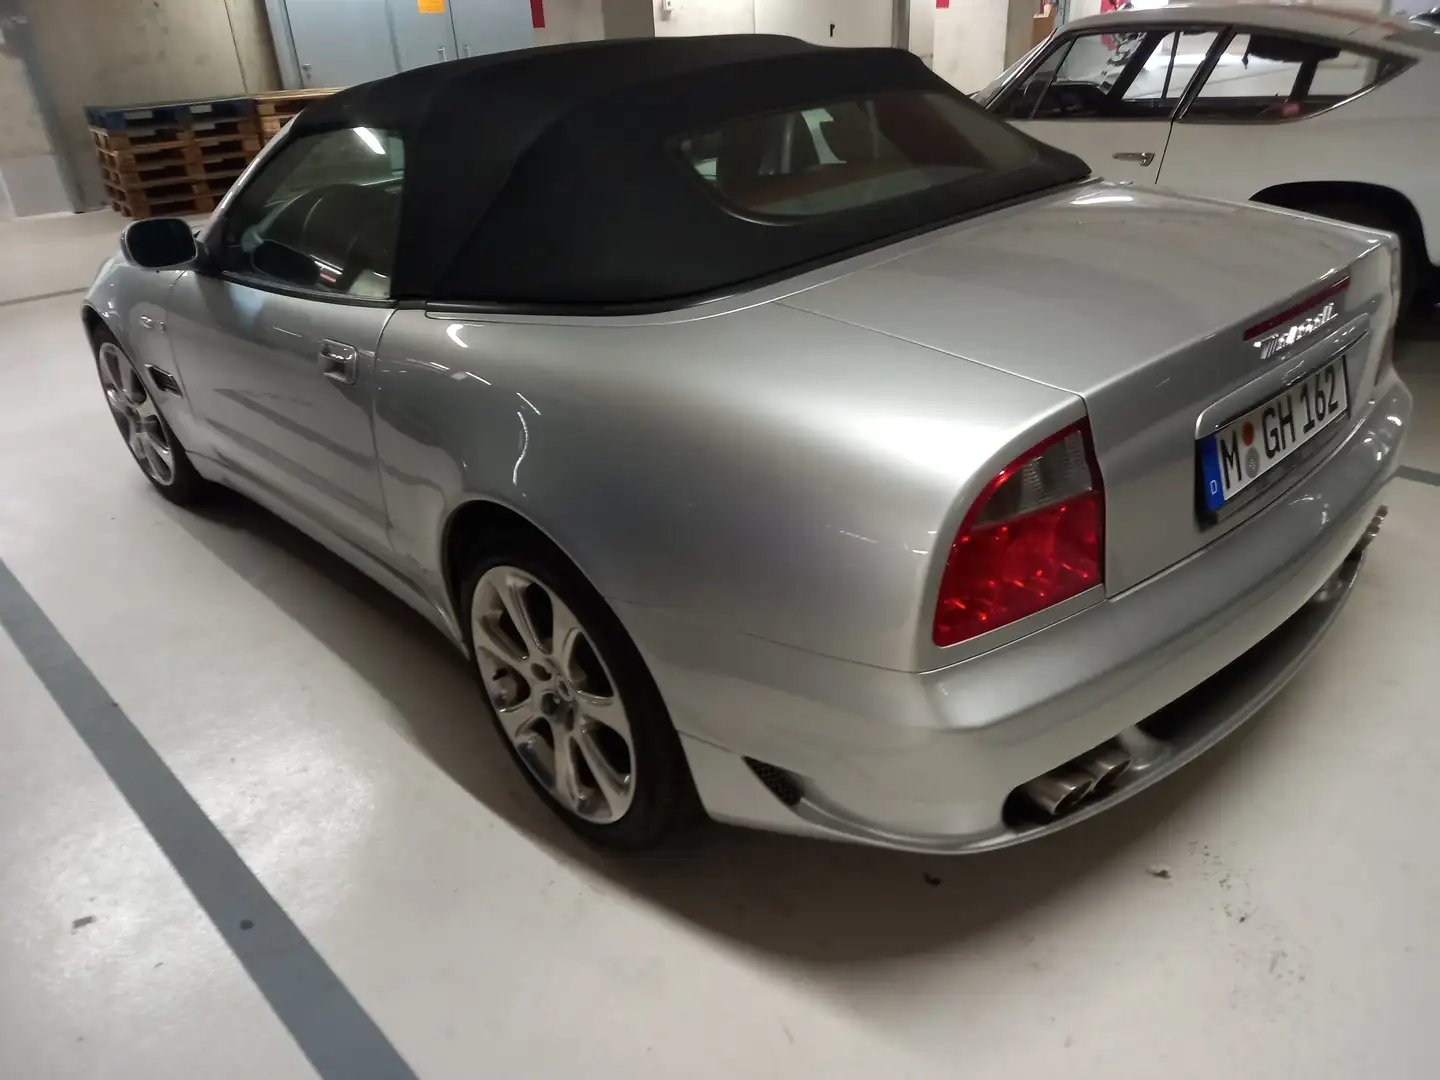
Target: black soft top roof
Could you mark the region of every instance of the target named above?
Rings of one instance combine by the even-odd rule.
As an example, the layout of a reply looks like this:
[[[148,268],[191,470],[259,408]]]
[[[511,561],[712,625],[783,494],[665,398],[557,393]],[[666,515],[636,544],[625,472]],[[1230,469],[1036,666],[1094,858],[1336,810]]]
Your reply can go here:
[[[948,185],[872,207],[780,224],[751,220],[727,211],[667,149],[671,140],[761,113],[859,95],[908,90],[945,94],[976,110],[976,123],[996,123],[908,52],[891,49],[834,49],[764,34],[588,42],[528,49],[425,67],[346,90],[303,111],[290,137],[341,127],[363,126],[395,132],[405,141],[406,170],[392,292],[396,298],[527,306],[659,305],[722,292],[831,258],[1000,202],[1085,176],[1089,170],[1078,158],[1039,144],[1036,163],[1000,176],[969,182],[959,197]]]

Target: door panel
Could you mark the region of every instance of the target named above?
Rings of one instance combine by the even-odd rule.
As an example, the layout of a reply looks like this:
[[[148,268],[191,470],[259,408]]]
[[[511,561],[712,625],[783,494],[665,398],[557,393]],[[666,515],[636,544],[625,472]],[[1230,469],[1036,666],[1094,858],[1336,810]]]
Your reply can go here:
[[[1137,28],[1133,30],[1079,34],[1058,40],[1024,77],[1019,79],[991,104],[991,111],[1010,120],[1033,137],[1082,157],[1096,175],[1117,181],[1144,184],[1156,184],[1171,134],[1172,120],[1187,89],[1219,37],[1216,30]]]
[[[529,47],[535,44],[530,6],[520,0],[450,0],[450,9],[460,58]]]
[[[1014,123],[1016,127],[1039,140],[1077,155],[1089,165],[1093,173],[1109,180],[1149,185],[1157,182],[1171,127],[1169,121],[1035,120]]]
[[[170,292],[167,329],[193,414],[208,433],[211,453],[323,526],[376,553],[386,550],[388,541],[372,435],[374,350],[392,309],[289,296],[217,277],[186,273]],[[328,339],[356,349],[353,384],[326,376],[321,343]]]
[[[399,68],[392,40],[385,0],[287,0],[286,8],[304,87],[348,86],[398,73]]]
[[[393,31],[396,52],[401,70],[407,70],[456,59],[458,55],[456,35],[447,0],[440,0],[422,5],[419,0],[388,0],[391,27]]]

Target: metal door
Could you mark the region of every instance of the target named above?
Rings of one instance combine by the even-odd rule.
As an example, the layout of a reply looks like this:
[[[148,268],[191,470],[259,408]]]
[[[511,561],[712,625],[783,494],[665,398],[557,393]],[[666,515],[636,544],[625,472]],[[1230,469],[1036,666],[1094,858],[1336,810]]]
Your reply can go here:
[[[1034,138],[1078,156],[1088,164],[1094,174],[1107,180],[1145,185],[1157,182],[1171,129],[1170,120],[1047,120],[1011,121],[1014,126]]]
[[[529,47],[534,44],[531,6],[523,0],[450,0],[451,13],[460,57],[466,57]]]
[[[407,70],[456,59],[458,55],[455,31],[449,10],[449,0],[388,0],[391,27],[400,69]]]
[[[392,75],[400,70],[392,38],[385,0],[286,0],[286,11],[303,87],[347,86]]]

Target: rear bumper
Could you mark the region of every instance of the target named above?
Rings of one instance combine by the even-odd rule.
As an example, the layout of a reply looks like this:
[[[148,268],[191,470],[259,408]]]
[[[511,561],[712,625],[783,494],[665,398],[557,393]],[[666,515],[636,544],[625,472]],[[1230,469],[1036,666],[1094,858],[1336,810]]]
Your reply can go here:
[[[866,667],[754,640],[710,642],[708,649],[646,648],[655,638],[643,612],[626,611],[680,731],[702,800],[715,818],[749,825],[931,852],[964,852],[1005,846],[1067,826],[1120,801],[1189,761],[1241,724],[1286,684],[1323,637],[1351,592],[1386,484],[1394,474],[1412,400],[1402,383],[1391,378],[1355,428],[1318,468],[1253,519],[1160,575],[1011,644],[941,670],[916,675]],[[1006,820],[1005,803],[1018,786],[1117,737],[1133,756],[1133,768],[1108,794],[1057,820],[1028,825]],[[804,795],[791,807],[771,793],[744,762],[745,757],[781,767],[795,776]]]

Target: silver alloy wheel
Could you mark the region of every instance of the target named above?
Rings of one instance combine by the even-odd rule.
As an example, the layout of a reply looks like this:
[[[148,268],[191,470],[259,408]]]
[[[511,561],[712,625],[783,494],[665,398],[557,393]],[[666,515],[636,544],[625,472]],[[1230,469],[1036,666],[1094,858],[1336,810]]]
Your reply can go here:
[[[107,401],[119,429],[140,466],[155,483],[167,487],[174,483],[176,474],[173,453],[167,432],[154,402],[128,356],[115,344],[107,342],[100,346],[98,360],[101,379]]]
[[[561,598],[532,575],[513,566],[501,565],[490,569],[478,580],[472,600],[471,625],[476,655],[492,705],[508,738],[533,776],[566,810],[587,821],[605,825],[619,820],[631,806],[635,789],[635,750],[626,711],[608,667],[592,637]]]

